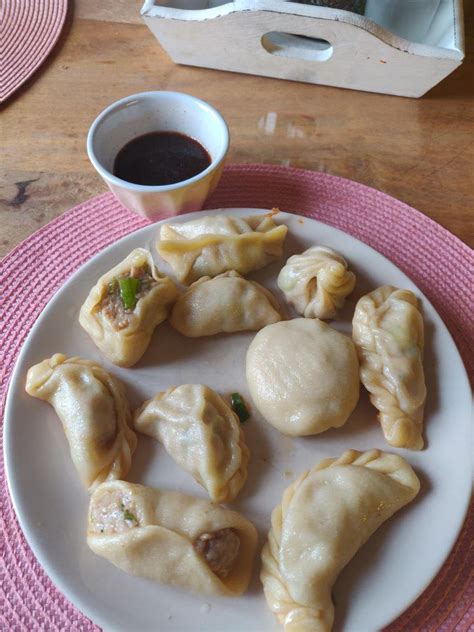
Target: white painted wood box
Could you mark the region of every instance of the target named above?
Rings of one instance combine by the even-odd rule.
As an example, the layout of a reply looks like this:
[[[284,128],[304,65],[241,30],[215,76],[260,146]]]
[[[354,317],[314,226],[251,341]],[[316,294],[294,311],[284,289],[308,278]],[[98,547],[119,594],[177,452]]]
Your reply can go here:
[[[279,0],[237,0],[215,5],[223,0],[147,0],[142,9],[143,19],[172,60],[176,63],[279,78],[410,97],[420,97],[457,68],[464,58],[464,38],[462,0],[441,0],[422,43],[410,41],[388,30],[367,17],[346,11]],[[381,3],[389,0],[370,0]],[[407,14],[406,23],[411,19]]]

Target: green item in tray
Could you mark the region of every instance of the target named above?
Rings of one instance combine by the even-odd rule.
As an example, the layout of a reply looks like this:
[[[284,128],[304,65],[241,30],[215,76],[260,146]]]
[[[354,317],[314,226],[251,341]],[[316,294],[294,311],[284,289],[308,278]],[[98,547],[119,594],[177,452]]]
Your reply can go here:
[[[299,3],[325,7],[337,9],[341,9],[349,11],[360,14],[364,14],[366,2],[366,0],[293,0]]]

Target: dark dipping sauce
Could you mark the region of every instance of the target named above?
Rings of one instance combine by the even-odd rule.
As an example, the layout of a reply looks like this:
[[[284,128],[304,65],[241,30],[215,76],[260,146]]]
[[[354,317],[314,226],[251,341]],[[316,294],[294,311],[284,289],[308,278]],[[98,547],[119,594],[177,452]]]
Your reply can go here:
[[[174,184],[189,179],[205,170],[211,163],[211,159],[206,149],[197,141],[181,133],[159,131],[161,132],[152,132],[138,137],[129,142],[120,150],[115,159],[113,172],[115,176],[132,184],[155,186]]]

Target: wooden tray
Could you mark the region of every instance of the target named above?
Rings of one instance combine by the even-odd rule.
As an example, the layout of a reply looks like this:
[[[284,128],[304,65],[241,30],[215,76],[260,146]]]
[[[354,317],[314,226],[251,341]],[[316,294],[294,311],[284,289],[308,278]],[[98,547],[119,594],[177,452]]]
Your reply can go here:
[[[170,57],[176,63],[217,69],[410,97],[420,97],[457,68],[464,58],[464,44],[462,0],[448,0],[440,4],[424,44],[411,42],[392,33],[366,17],[346,11],[279,0],[238,0],[215,6],[209,5],[217,0],[166,0],[147,0],[142,9],[143,19]]]

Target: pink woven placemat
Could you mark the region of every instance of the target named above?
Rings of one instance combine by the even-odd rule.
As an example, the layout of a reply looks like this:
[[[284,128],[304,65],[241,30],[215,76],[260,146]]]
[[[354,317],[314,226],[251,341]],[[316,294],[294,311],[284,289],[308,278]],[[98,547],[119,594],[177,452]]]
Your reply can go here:
[[[0,5],[1,78],[0,89],[0,104],[14,93],[35,71],[44,61],[54,46],[62,30],[67,12],[68,0],[1,0]]]
[[[216,192],[208,202],[207,207],[248,207],[269,208],[277,206],[286,211],[299,213],[337,227],[358,238],[383,253],[411,278],[433,303],[449,328],[462,355],[472,381],[474,377],[474,333],[471,320],[474,306],[472,283],[474,264],[474,252],[450,233],[419,212],[388,196],[360,184],[325,174],[279,167],[258,165],[235,165],[227,168]],[[6,389],[17,355],[33,323],[52,295],[78,267],[107,245],[148,223],[121,206],[110,193],[94,197],[51,222],[22,243],[0,263],[0,286],[2,290],[2,311],[0,323],[0,355],[2,418]],[[2,458],[0,474],[2,549],[0,630],[97,630],[95,626],[64,598],[48,578],[31,552],[18,525],[7,490]],[[390,632],[452,631],[465,632],[474,629],[473,537],[474,533],[474,512],[472,508],[451,555],[436,578],[422,595],[399,619],[389,626]]]

